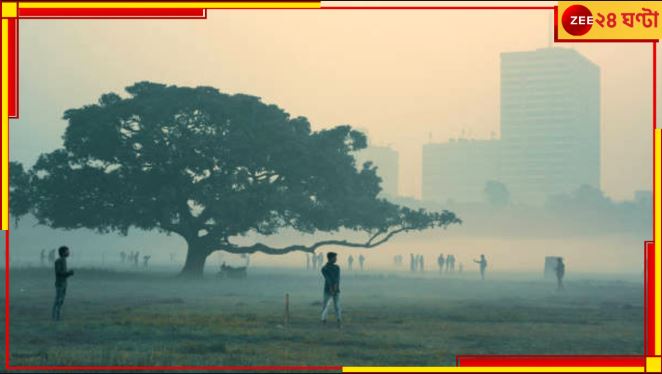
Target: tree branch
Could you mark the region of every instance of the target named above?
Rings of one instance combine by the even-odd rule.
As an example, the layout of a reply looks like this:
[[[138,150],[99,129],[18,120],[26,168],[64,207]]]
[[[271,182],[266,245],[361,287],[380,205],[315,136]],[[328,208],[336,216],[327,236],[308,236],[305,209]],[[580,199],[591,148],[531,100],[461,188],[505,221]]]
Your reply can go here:
[[[402,227],[390,232],[380,240],[373,242],[376,236],[371,237],[366,243],[351,242],[344,240],[327,240],[318,242],[309,246],[301,245],[293,245],[281,248],[277,248],[271,247],[262,243],[258,243],[248,246],[239,246],[229,243],[229,244],[218,249],[233,253],[249,253],[262,252],[268,254],[277,255],[284,254],[295,251],[299,251],[312,253],[318,248],[331,245],[358,248],[373,248],[384,243],[398,233],[409,230],[409,227]]]

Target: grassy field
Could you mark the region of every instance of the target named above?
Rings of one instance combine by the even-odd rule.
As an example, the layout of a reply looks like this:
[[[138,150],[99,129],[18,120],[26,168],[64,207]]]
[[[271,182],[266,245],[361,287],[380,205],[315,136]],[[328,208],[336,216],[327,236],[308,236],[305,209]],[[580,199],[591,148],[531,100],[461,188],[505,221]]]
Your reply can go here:
[[[457,354],[641,354],[643,350],[643,285],[635,277],[626,282],[602,277],[568,279],[565,292],[555,292],[555,283],[524,276],[495,275],[481,283],[474,272],[454,277],[429,273],[424,277],[405,274],[345,274],[341,287],[344,322],[343,329],[320,325],[319,316],[322,281],[316,272],[272,269],[252,269],[247,280],[218,280],[211,277],[198,281],[182,281],[165,272],[128,273],[80,268],[70,282],[61,323],[54,323],[49,319],[54,290],[51,269],[12,269],[11,294],[11,360],[14,365],[441,365],[454,365]],[[284,293],[290,293],[290,324],[284,325]]]

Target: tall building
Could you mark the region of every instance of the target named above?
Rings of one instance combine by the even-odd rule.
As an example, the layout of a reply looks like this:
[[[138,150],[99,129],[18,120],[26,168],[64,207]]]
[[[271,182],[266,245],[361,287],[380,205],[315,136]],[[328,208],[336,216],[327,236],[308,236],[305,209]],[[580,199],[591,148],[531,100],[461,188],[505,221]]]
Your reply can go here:
[[[505,184],[514,203],[542,204],[549,195],[571,192],[584,184],[600,188],[600,68],[571,48],[546,48],[533,51],[505,53],[501,54],[501,87],[500,140],[458,141],[439,144],[423,145],[423,169],[422,196],[425,200],[469,202],[484,200],[483,189],[487,180],[495,180]]]
[[[377,167],[377,174],[382,180],[381,186],[382,190],[381,195],[394,197],[398,195],[399,171],[399,157],[398,152],[387,146],[383,146],[370,145],[356,154],[357,166],[360,170],[365,162],[370,161]]]
[[[427,201],[446,202],[450,201],[461,202],[476,202],[484,200],[484,189],[487,181],[498,179],[497,171],[498,161],[498,142],[491,140],[473,140],[459,139],[444,143],[423,145],[422,169],[422,198]]]
[[[532,204],[542,204],[548,195],[569,192],[584,184],[600,188],[600,68],[573,49],[561,48],[545,48],[533,51],[505,53],[501,54],[501,152],[499,174],[501,180],[508,188],[514,201]]]

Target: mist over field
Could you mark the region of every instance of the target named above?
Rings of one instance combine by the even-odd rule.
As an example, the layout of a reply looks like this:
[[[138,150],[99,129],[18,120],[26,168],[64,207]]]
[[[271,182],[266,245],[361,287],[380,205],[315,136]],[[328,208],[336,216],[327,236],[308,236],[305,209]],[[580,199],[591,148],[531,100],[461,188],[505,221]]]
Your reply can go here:
[[[26,20],[21,26],[20,119],[11,122],[9,264],[0,258],[1,275],[11,272],[11,363],[18,365],[295,365],[419,366],[452,365],[460,354],[643,354],[644,241],[652,240],[650,109],[650,48],[637,45],[550,44],[547,14],[531,12],[492,14],[463,12],[283,12],[211,12],[205,21],[105,21]],[[59,247],[67,246],[71,255],[59,257]],[[335,313],[334,295],[339,301],[342,319]],[[337,273],[328,252],[337,252]],[[472,28],[477,21],[489,30]],[[462,42],[454,35],[464,29]]]

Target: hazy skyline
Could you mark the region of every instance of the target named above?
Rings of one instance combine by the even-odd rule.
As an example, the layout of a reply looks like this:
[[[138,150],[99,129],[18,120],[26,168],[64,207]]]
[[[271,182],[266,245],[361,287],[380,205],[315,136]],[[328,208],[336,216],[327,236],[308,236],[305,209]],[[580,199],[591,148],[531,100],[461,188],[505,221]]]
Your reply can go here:
[[[20,27],[20,119],[11,123],[11,158],[31,165],[39,154],[59,147],[66,123],[60,119],[64,110],[95,102],[103,92],[123,92],[124,87],[143,80],[187,86],[208,85],[227,93],[246,93],[262,97],[264,102],[277,104],[293,116],[306,115],[316,130],[345,123],[368,130],[373,144],[392,146],[400,155],[399,191],[403,195],[421,197],[421,145],[429,141],[440,142],[463,133],[476,138],[488,138],[499,129],[499,53],[547,47],[549,39],[549,14],[545,11],[378,11],[354,10],[286,11],[249,10],[243,11],[209,11],[207,20],[111,20],[22,20]],[[634,190],[651,189],[651,73],[652,49],[649,44],[562,44],[555,47],[574,48],[601,67],[602,85],[602,187],[609,196],[618,199],[630,199]]]

